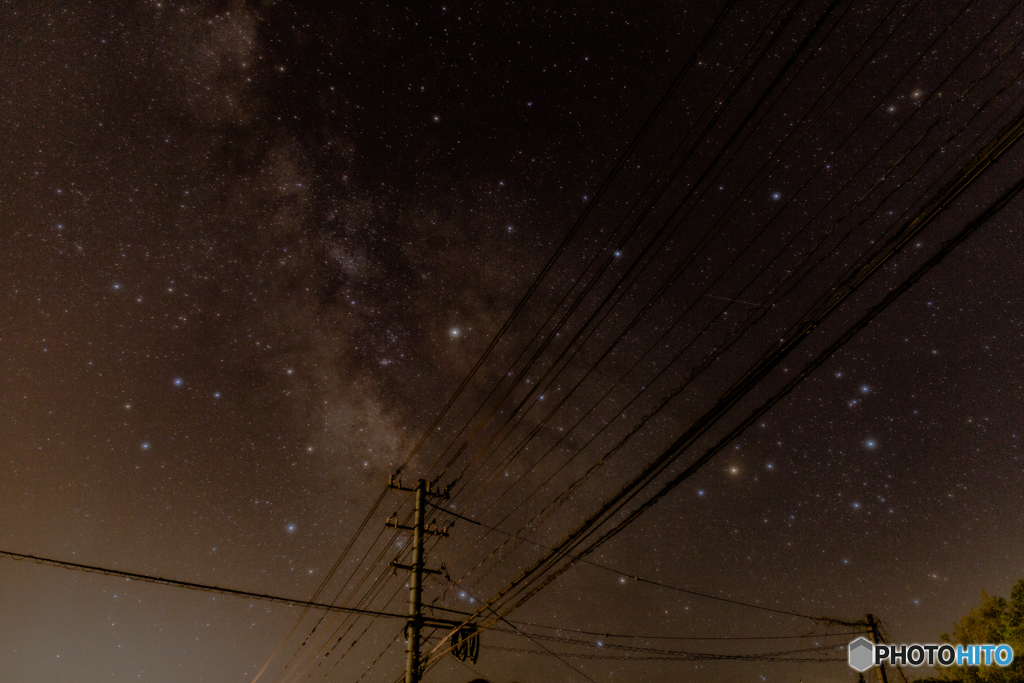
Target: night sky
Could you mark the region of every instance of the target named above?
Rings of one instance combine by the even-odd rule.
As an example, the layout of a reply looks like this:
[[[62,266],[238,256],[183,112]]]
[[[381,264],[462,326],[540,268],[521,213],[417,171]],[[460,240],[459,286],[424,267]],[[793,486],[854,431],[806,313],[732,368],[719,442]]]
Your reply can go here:
[[[0,550],[309,601],[358,529],[357,538],[318,600],[405,614],[407,576],[387,563],[408,560],[408,534],[382,530],[390,514],[409,515],[409,495],[391,490],[372,508],[405,458],[403,485],[424,477],[452,485],[451,511],[530,540],[524,543],[432,509],[429,520],[455,521],[448,538],[429,542],[428,565],[449,571],[426,580],[425,603],[472,612],[556,543],[682,433],[846,271],[900,227],[1024,106],[1024,9],[1004,0],[572,3],[24,2],[0,2],[0,296]],[[805,652],[836,662],[641,661],[635,647],[743,655],[849,643],[849,628],[681,593],[633,577],[787,612],[857,621],[874,613],[894,642],[935,642],[986,592],[1005,596],[1024,572],[1024,259],[1024,199],[1017,198],[718,456],[607,544],[576,566],[508,617],[540,634],[587,642],[532,641],[505,625],[484,634],[475,673],[448,656],[426,674],[426,681],[812,681],[856,681],[840,649]],[[264,681],[395,681],[404,670],[403,620],[328,616],[307,640],[321,613],[282,605],[0,559],[0,682],[213,681]],[[1024,146],[1017,145],[979,178],[658,481],[694,460],[1024,174]],[[450,408],[444,408],[547,264],[549,268]],[[669,96],[610,184],[602,185],[666,92]],[[681,640],[709,636],[786,636],[776,640]]]

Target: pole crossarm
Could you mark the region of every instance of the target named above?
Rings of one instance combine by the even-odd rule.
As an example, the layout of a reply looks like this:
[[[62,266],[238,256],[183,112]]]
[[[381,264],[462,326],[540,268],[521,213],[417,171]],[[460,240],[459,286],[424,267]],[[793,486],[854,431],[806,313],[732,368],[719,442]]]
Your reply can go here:
[[[439,499],[450,499],[451,485],[441,488],[437,481],[427,482],[420,480],[424,485],[424,495]],[[419,486],[413,487],[402,486],[399,476],[393,475],[389,479],[388,488],[411,493],[417,493]]]
[[[424,567],[417,567],[413,565],[408,565],[393,561],[388,565],[397,569],[402,569],[408,571],[414,571],[418,569],[421,573],[428,574],[441,575],[445,575],[445,569],[431,569]]]
[[[442,537],[448,537],[448,532],[449,526],[445,526],[439,529],[432,522],[430,526],[426,526],[422,529],[422,533],[426,535],[430,535]],[[385,523],[386,527],[413,532],[417,531],[417,527],[398,523],[396,518],[390,518]]]

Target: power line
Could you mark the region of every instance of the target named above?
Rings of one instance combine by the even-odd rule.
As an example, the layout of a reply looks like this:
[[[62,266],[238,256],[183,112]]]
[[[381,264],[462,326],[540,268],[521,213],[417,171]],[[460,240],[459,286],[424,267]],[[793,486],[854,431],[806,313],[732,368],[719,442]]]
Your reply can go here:
[[[795,4],[791,5],[779,26],[773,31],[769,31],[773,22],[783,11],[787,3],[783,3],[757,39],[751,45],[747,53],[737,64],[733,69],[729,77],[724,80],[718,92],[711,100],[700,115],[696,117],[694,125],[669,157],[669,161],[684,146],[687,136],[694,131],[696,125],[716,102],[718,107],[706,123],[694,142],[676,165],[669,178],[656,193],[655,197],[648,201],[646,206],[615,248],[616,251],[625,247],[627,241],[639,228],[641,224],[653,207],[662,196],[683,168],[685,163],[695,151],[698,145],[717,122],[726,107],[732,100],[766,52],[792,17],[797,8],[802,4],[803,0],[798,0]],[[591,276],[590,281],[571,303],[568,309],[561,319],[550,332],[542,337],[543,341],[539,347],[528,361],[524,369],[518,374],[523,374],[539,357],[569,318],[570,314],[574,312],[601,277],[615,260],[613,253],[610,249],[608,255],[596,274]],[[631,213],[639,204],[644,194],[656,184],[659,171],[634,205],[627,211],[626,215],[609,237],[602,248],[590,261],[584,269],[584,273],[595,263],[598,257],[610,242],[618,228],[625,224],[626,220]],[[758,43],[766,34],[770,34],[769,38],[761,47],[751,62],[747,64],[745,70],[734,84],[731,91],[719,102],[720,96],[730,80],[753,52]],[[668,226],[666,222],[656,233],[629,267],[625,274],[620,277],[619,284],[625,281],[640,262],[648,250]],[[469,438],[474,438],[494,415],[501,404],[515,387],[514,381],[499,399],[495,406]],[[536,383],[510,414],[515,414],[525,401],[536,392]],[[502,378],[513,375],[513,369],[529,347],[529,343],[506,373],[502,373]],[[564,305],[583,273],[574,281],[558,306]],[[441,472],[442,474],[448,470],[462,451],[461,447]],[[468,468],[483,452],[482,448],[473,459],[470,464],[463,468],[463,473],[456,477],[456,481],[464,475]],[[563,349],[553,363],[557,364],[571,345],[571,341]],[[499,385],[495,385],[491,392],[484,400],[484,404],[489,401]],[[557,306],[541,329],[552,319],[558,308]],[[591,316],[591,320],[607,301],[608,297]],[[470,419],[470,422],[485,406],[481,405]],[[576,339],[590,321],[589,319],[576,334]],[[459,433],[460,435],[469,425],[468,421]],[[457,439],[453,439],[449,447],[454,444]],[[614,292],[614,286],[608,296]],[[540,330],[534,336],[535,341]],[[554,368],[553,364],[548,373]]]
[[[261,600],[306,608],[313,608],[327,611],[348,613],[374,617],[406,619],[407,615],[330,604],[283,597],[260,593],[227,588],[108,568],[64,561],[8,551],[0,550],[0,556],[19,561],[27,561],[43,565],[95,574],[119,577],[142,582],[171,586],[193,590]]]
[[[598,523],[607,519],[631,500],[686,449],[697,438],[703,434],[756,385],[875,272],[895,256],[905,244],[926,226],[1003,155],[1024,133],[1024,113],[1020,113],[982,150],[894,236],[873,253],[864,257],[860,266],[844,277],[812,308],[700,418],[684,434],[558,545],[557,549],[548,553],[477,610],[477,616],[503,597],[511,599],[515,588],[520,593],[593,532]],[[586,554],[624,528],[675,486],[702,466],[720,449],[717,445],[626,518],[576,556]],[[1019,191],[1019,184],[964,230],[969,234],[999,210]],[[520,605],[574,564],[575,557],[500,614],[505,615]],[[864,325],[922,275],[926,268],[907,281],[862,321]],[[787,384],[786,394],[839,347],[834,344],[803,372],[798,380]],[[946,247],[925,265],[929,268],[942,259],[959,241]],[[726,438],[731,440],[750,423],[748,418]],[[761,406],[766,411],[779,399],[777,395]],[[858,328],[842,336],[839,346],[854,335]]]
[[[780,37],[805,0],[798,0],[789,7],[778,26],[750,61],[693,142],[677,163],[668,179],[648,203],[619,242],[614,251],[608,254],[591,281],[575,299],[553,332],[561,327],[616,260],[616,254],[623,249],[681,172],[731,103],[751,77],[764,56]],[[682,209],[716,164],[712,162],[689,187],[684,196],[643,247],[583,324],[566,344],[548,369],[510,411],[506,424],[517,414],[528,399],[538,392],[539,387],[622,285],[642,262],[648,252],[663,235]],[[723,153],[741,133],[828,17],[831,10],[838,4],[839,0],[832,0],[828,10],[824,12],[783,66],[721,148]],[[464,477],[505,426],[501,425],[455,478],[455,483]],[[556,336],[551,333],[546,336],[527,367],[537,360],[542,352]],[[470,438],[474,438],[497,411],[499,402]],[[499,401],[504,401],[516,384],[512,383]],[[708,106],[718,101],[717,93]],[[443,475],[454,461],[442,470]],[[725,89],[725,81],[718,93]],[[685,135],[677,149],[685,142]]]
[[[657,653],[624,655],[606,655],[602,654],[559,652],[557,656],[571,658],[601,660],[644,661],[721,661],[725,660],[781,662],[843,662],[846,658],[828,657],[793,657],[792,655],[831,650],[836,648],[806,648],[804,649],[792,650],[769,653],[757,653],[746,655],[735,655],[678,651],[661,654]],[[546,651],[504,646],[489,646],[489,650],[512,652],[527,654],[545,655],[552,654]]]
[[[823,616],[815,616],[777,609],[717,596],[675,586],[639,576],[631,572],[622,571],[608,565],[583,558],[579,562],[616,574],[621,577],[627,577],[639,583],[643,583],[694,596],[774,613],[802,618],[817,622],[830,623],[846,626],[860,626],[864,622],[850,622]],[[431,502],[431,506],[449,515],[507,536],[525,542],[542,549],[551,551],[553,548],[537,542],[517,536],[501,529],[453,512]],[[603,635],[598,632],[593,635]]]
[[[869,632],[865,630],[841,631],[830,633],[795,635],[749,636],[667,636],[657,635],[623,634],[581,630],[548,626],[542,628],[548,628],[562,632],[569,632],[609,639],[656,640],[687,641],[757,641],[780,640],[804,640],[812,638],[848,637]],[[543,640],[593,646],[594,642],[535,633],[531,633],[535,637]],[[497,632],[515,633],[515,631],[494,628]],[[603,646],[614,647],[614,644],[604,643]],[[517,621],[519,625],[525,622]]]
[[[619,172],[678,88],[684,78],[734,5],[736,0],[731,0],[715,20],[696,49],[678,73],[646,119],[617,160],[575,222],[522,297],[518,301],[512,312],[492,339],[488,346],[427,430],[400,466],[399,473],[405,468],[428,437],[437,427],[444,416],[464,390],[529,300],[590,215]],[[438,457],[437,463],[451,445],[451,443]],[[549,322],[557,310],[557,306],[545,323]]]
[[[390,640],[380,653],[363,672],[357,680],[356,683],[362,680],[369,671],[374,667],[393,645],[401,639],[404,633],[404,627],[391,641]]]
[[[784,68],[780,71],[780,75],[779,77],[786,72],[786,68]],[[797,50],[794,54],[794,56],[799,54],[801,50]],[[815,31],[811,31],[808,35],[809,40],[809,36],[813,35]],[[755,112],[757,108],[756,106],[755,108],[748,117],[752,115],[754,110]],[[742,130],[744,126],[740,126],[737,130]],[[790,63],[792,63],[792,59],[795,57],[791,57]],[[768,92],[770,92],[771,88],[770,89],[769,87]],[[735,133],[733,137],[735,138]],[[806,40],[805,38],[805,42],[806,44]],[[497,467],[496,470],[494,471],[497,471]],[[779,78],[775,79],[778,80],[778,79]]]
[[[525,412],[521,409],[534,394],[542,394],[542,384],[561,361],[564,355],[569,352],[569,358],[561,368],[557,370],[547,386],[553,384],[561,374],[609,316],[615,307],[638,282],[641,275],[666,246],[699,201],[703,193],[680,217],[679,213],[703,182],[706,177],[718,164],[717,159],[704,170],[698,178],[690,183],[690,188],[679,202],[674,210],[653,235],[629,268],[610,289],[608,293],[572,338],[565,342],[563,350],[544,374],[534,382],[534,387],[510,411],[509,416],[480,450],[480,454],[487,449],[502,430],[516,418],[516,422],[494,448],[492,454],[504,444],[532,408],[538,404],[535,400]],[[666,281],[617,336],[588,371],[551,411],[547,417],[539,422],[502,462],[495,466],[482,484],[478,484],[476,488],[479,492],[474,502],[493,481],[502,468],[521,453],[523,449],[590,374],[626,337],[647,311],[667,292],[669,287],[709,244],[708,237],[718,235],[719,221],[708,229],[688,256],[673,272]],[[742,132],[768,99],[774,89],[789,70],[831,13],[839,0],[835,0],[820,18],[818,24],[806,34],[804,40],[796,49],[778,72],[774,81],[765,88],[762,96],[749,111],[744,119],[736,127],[731,137],[721,146],[722,156]],[[754,66],[771,44],[767,42],[715,113],[714,117],[707,123],[695,142],[678,163],[670,178],[659,192],[648,204],[641,216],[637,218],[631,230],[635,230],[681,171],[699,144],[717,121],[717,117],[731,101],[752,71]],[[808,59],[800,67],[796,73],[775,97],[741,143],[740,148],[748,140],[754,129],[774,106],[807,65]],[[647,252],[666,231],[669,236],[658,245],[649,259],[640,264]],[[848,4],[823,38],[822,42],[835,28],[852,6]],[[603,309],[604,312],[583,339],[577,343],[581,336]],[[681,149],[687,136],[685,135],[669,159]],[[623,286],[632,274],[636,265],[640,266],[632,280]],[[609,256],[605,268],[615,259]],[[678,218],[677,224],[669,230],[670,226]],[[824,97],[824,91],[815,102]],[[594,277],[598,277],[605,271],[601,271]],[[779,35],[780,28],[772,38]],[[489,457],[480,467],[489,461]],[[460,474],[457,480],[465,475]],[[790,11],[795,11],[796,5]]]
[[[848,284],[832,295],[824,297],[814,314],[795,326],[793,332],[749,372],[743,382],[760,381],[775,357],[780,363],[783,350],[793,348],[827,315],[886,262],[985,170],[989,167],[1024,134],[1024,112],[1022,112],[969,164],[914,220],[910,221],[903,232],[894,237],[847,279]],[[666,484],[653,496],[586,548],[578,557],[589,553],[621,531],[701,467],[798,385],[837,350],[950,253],[958,245],[1006,206],[1024,187],[1023,179],[1008,190],[981,214],[894,289],[880,302],[873,307],[780,390],[767,400],[700,458]],[[575,562],[575,558],[547,578],[541,588],[562,573]],[[518,602],[517,606],[536,593],[539,587]]]
[[[589,649],[595,648],[616,650],[628,652],[673,656],[698,656],[702,655],[725,658],[751,656],[743,654],[697,652],[673,649],[611,643],[583,641],[565,638],[548,637],[541,639],[564,644],[585,647]],[[798,654],[809,652],[843,648],[847,643],[832,643],[834,644],[818,645],[768,653],[760,653],[760,655],[781,656],[787,653]],[[516,635],[526,635],[515,631],[503,631]],[[867,633],[867,631],[857,633]]]
[[[686,312],[685,310],[684,313],[677,317],[676,322],[671,326],[663,333],[661,338],[663,339],[674,326],[685,316]],[[556,444],[555,444],[550,448],[548,449],[548,453],[550,453],[562,440],[568,436],[568,433],[566,433],[561,436]],[[740,254],[739,253],[735,259],[734,257],[733,263],[734,263],[753,245],[749,244],[748,244]],[[593,409],[592,407],[590,411],[589,409],[586,414],[578,420],[576,424],[573,428],[573,429],[580,424],[585,417],[590,414],[590,413]],[[801,230],[797,232],[786,246],[787,247],[791,244],[793,240],[795,240],[798,235],[803,233],[803,229],[801,229]],[[905,124],[906,126],[906,121],[902,124],[901,125],[899,129],[898,129],[890,135],[890,139],[894,136],[900,131]],[[932,44],[934,45],[935,42],[939,40],[944,33],[945,32],[941,32],[935,39]],[[864,119],[860,120],[862,121],[853,129],[856,130],[867,118],[867,114]],[[867,195],[863,196],[853,205],[855,206],[861,202],[866,196]],[[632,404],[632,402],[641,394],[636,394],[638,395],[634,397],[635,398],[630,400],[629,404],[627,404],[627,407]],[[683,349],[678,355],[677,353],[677,358],[687,349],[689,348],[689,345]],[[732,335],[735,339],[735,334],[739,331],[741,331],[741,328],[737,328]],[[597,437],[597,434],[596,434],[587,442],[589,446],[589,443],[592,441]],[[919,138],[915,143],[914,145],[916,148],[916,145],[920,143],[923,138]],[[708,292],[715,283],[712,283],[705,291],[705,293]],[[539,486],[535,491],[528,496],[528,498],[535,494],[540,488]],[[1000,56],[1000,60],[996,60],[1001,62],[1002,59],[1005,58],[1006,54],[1005,52],[1004,54]],[[655,348],[661,340],[659,338],[659,342],[656,342],[653,346],[652,344],[651,349]],[[766,225],[761,231],[759,234],[759,235],[763,233],[767,228],[768,226]],[[569,463],[567,462],[565,463],[563,463],[562,467],[560,467],[558,471],[559,471],[563,468]],[[960,98],[956,98],[958,99],[953,102],[959,101],[966,93],[966,92],[962,94]],[[561,405],[567,398],[566,396],[566,399],[565,399],[556,406],[556,408],[561,406]],[[624,372],[623,378],[626,374],[627,376],[632,369],[631,367],[630,370],[625,373]],[[607,391],[609,392],[604,395],[607,396],[614,387],[614,386]],[[609,426],[606,423],[605,428],[604,426],[601,430],[601,432],[605,431],[603,430]],[[519,451],[524,444],[522,444],[518,447],[517,448],[517,452]],[[823,109],[821,113],[820,111],[818,117],[815,118],[815,120],[820,117],[824,110]],[[957,15],[957,17],[961,16],[963,14],[963,10],[961,10],[960,14]],[[921,58],[917,58],[919,59],[915,62],[915,65],[920,62]],[[804,183],[804,187],[806,187],[807,183],[810,182],[810,177],[807,182]],[[495,474],[500,468],[500,466],[495,468]],[[782,159],[780,158],[777,162],[776,166],[779,163],[781,163]],[[853,131],[851,131],[851,133],[847,136],[847,140],[853,133]],[[855,173],[854,176],[855,178],[859,173],[861,171],[858,171],[858,173]],[[909,16],[909,12],[908,15],[904,17],[904,20],[908,18]],[[681,389],[686,385],[684,385],[679,388],[679,391],[683,390]],[[516,453],[515,452],[509,457],[514,457]],[[554,475],[553,473],[548,479],[549,482],[550,480],[550,478],[554,476]],[[827,158],[825,162],[821,162],[823,166],[826,162],[827,164]],[[819,213],[818,215],[820,215],[821,211],[823,211],[825,207],[823,207]],[[633,367],[635,367],[637,363],[639,363],[640,361],[638,360],[634,365]],[[987,75],[988,71],[987,71],[981,76]],[[584,478],[588,477],[590,473],[588,473],[588,475],[584,475]],[[937,120],[942,120],[944,117],[945,116],[941,117]],[[769,224],[775,220],[775,218],[773,218],[772,221],[769,221]],[[851,177],[851,181],[848,181],[847,184],[848,186],[849,182],[853,182],[852,181],[852,178]],[[652,383],[648,381],[647,386],[648,386]],[[865,163],[865,165],[866,167],[867,163],[870,163],[870,159],[869,161]],[[577,451],[577,455],[580,451],[581,452],[582,449],[581,449]],[[535,427],[534,432],[538,431],[537,427],[536,429]],[[876,48],[876,53],[878,49],[880,49],[881,46],[878,47],[880,48]],[[670,362],[671,365],[671,362],[675,362],[676,359],[672,359],[674,360]],[[506,494],[508,490],[511,490],[511,488],[510,488],[506,490]],[[833,196],[837,196],[838,195],[838,191],[837,193]],[[1008,15],[1004,15],[1003,19],[1006,19],[1004,18]],[[903,22],[901,20],[900,24],[901,26]],[[863,170],[864,166],[862,166],[861,170]],[[744,192],[746,192],[747,188],[746,189],[745,187]],[[841,188],[839,192],[841,192],[843,188]],[[643,389],[642,389],[640,393],[643,393]],[[929,52],[926,49],[925,53]],[[891,88],[889,92],[891,93],[892,89]],[[723,277],[720,274],[719,278]],[[691,310],[689,308],[688,307],[687,311]],[[1000,20],[1000,25],[1002,22],[1002,20]],[[991,30],[990,29],[989,34],[991,34]],[[860,72],[860,70],[858,70],[858,75]],[[894,88],[897,86],[895,85],[892,87]],[[750,184],[748,184],[748,189],[750,186]],[[529,436],[526,438],[528,439],[531,437]],[[813,222],[814,218],[810,221]],[[863,64],[861,68],[862,70],[863,68]],[[723,348],[728,348],[728,346],[727,346]],[[603,396],[601,400],[603,400],[604,397]],[[577,456],[573,456],[574,459]],[[892,10],[893,9],[890,9],[890,13]],[[854,76],[855,79],[856,75],[856,73]],[[947,76],[947,80],[949,77],[950,76]],[[833,99],[833,103],[835,100],[836,99]],[[844,189],[846,186],[847,185],[844,185]],[[764,270],[765,269],[762,269],[762,273]],[[572,459],[573,458],[570,458],[570,462]],[[884,98],[886,96],[883,96],[883,100]],[[947,110],[947,114],[948,112],[950,110]],[[903,158],[905,158],[905,154],[904,157],[900,157]],[[715,282],[719,281],[717,280],[717,278]],[[556,500],[555,502],[557,503],[558,501]],[[755,322],[756,322],[756,320],[752,321]],[[696,341],[696,338],[693,340]],[[933,122],[933,126],[935,125]],[[898,160],[896,163],[898,164]],[[692,308],[692,304],[691,306],[690,308]],[[646,356],[646,352],[644,355]],[[557,474],[557,470],[556,472],[555,474]],[[966,9],[966,5],[965,8],[963,9]],[[976,79],[975,84],[977,81]],[[834,154],[835,152],[831,153]],[[802,186],[801,191],[803,188]],[[784,247],[783,252],[785,249]],[[650,350],[649,348],[648,353]],[[994,30],[994,29],[995,28],[991,29]],[[956,71],[956,69],[953,70]],[[835,96],[838,97],[838,96],[839,95]],[[910,117],[913,118],[913,117],[914,116]],[[814,217],[817,218],[817,216]],[[767,266],[764,267],[767,268]],[[676,275],[672,276],[675,277],[675,276]],[[668,284],[664,285],[667,286],[667,285]],[[750,324],[746,325],[749,326],[749,325]],[[728,345],[731,346],[731,345],[732,344]],[[543,486],[543,485],[544,484],[540,485]],[[986,37],[987,39],[987,34]],[[923,58],[923,53],[922,56]],[[870,62],[870,57],[869,60]],[[994,68],[994,63],[993,66]],[[911,69],[913,68],[912,66]],[[902,80],[901,78],[900,81]],[[844,88],[846,87],[845,85]],[[828,204],[827,202],[826,205]],[[852,212],[852,207],[851,210]],[[756,275],[755,278],[756,280]],[[646,311],[646,306],[645,309]]]
[[[723,150],[727,149],[731,144],[744,129],[746,125],[752,118],[768,98],[771,93],[795,61],[801,54],[808,43],[821,27],[828,16],[830,12],[826,12],[819,17],[818,23],[810,30],[806,33],[803,41],[800,45],[790,56],[786,63],[777,73],[775,78],[772,82],[765,90],[755,105],[751,108],[742,122],[734,131],[732,135],[722,148]],[[654,244],[653,240],[657,238],[670,224],[686,202],[707,175],[714,168],[715,164],[711,164],[702,174],[698,180],[692,183],[684,198],[669,217],[663,224],[655,236],[644,249],[641,256]],[[609,300],[615,292],[618,287],[613,287],[606,297],[580,329],[577,333],[575,337],[566,344],[563,354],[570,348],[586,326],[590,323],[600,310]],[[753,69],[753,65],[758,61],[766,49],[771,45],[771,41],[767,41],[755,60],[748,65],[747,70],[739,80],[730,96],[734,95],[736,91]],[[512,412],[514,414],[521,408],[527,398],[538,390],[541,382],[547,375],[547,373],[543,376],[530,391],[519,403]],[[631,271],[640,262],[637,259],[624,276],[618,280],[620,285]],[[792,17],[792,15],[799,3],[790,8],[783,25]],[[779,29],[773,36],[772,40],[778,37],[781,31],[781,25]],[[718,119],[714,118],[705,128],[705,133],[709,126]],[[674,173],[678,173],[682,166],[682,161]],[[693,150],[692,148],[684,157],[684,161]],[[716,116],[721,113],[722,107],[716,112]],[[620,334],[615,343],[622,338],[622,334]],[[561,356],[555,360],[555,364],[560,360]],[[833,2],[830,8],[835,6],[836,2]],[[550,373],[554,365],[547,371]],[[536,428],[534,434],[540,429]],[[456,479],[464,475],[460,474]],[[532,434],[526,438],[531,438]],[[619,297],[621,300],[622,293]],[[492,440],[496,437],[492,436]]]

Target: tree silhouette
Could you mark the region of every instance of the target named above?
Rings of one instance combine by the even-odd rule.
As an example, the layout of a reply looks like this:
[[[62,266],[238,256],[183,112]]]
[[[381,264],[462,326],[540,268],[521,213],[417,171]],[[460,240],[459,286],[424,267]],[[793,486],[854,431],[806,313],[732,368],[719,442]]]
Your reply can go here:
[[[982,591],[982,601],[955,625],[950,633],[941,635],[943,642],[954,644],[1009,644],[1014,650],[1014,661],[1009,667],[989,666],[970,667],[963,666],[939,667],[940,680],[961,683],[1024,683],[1024,579],[1020,579],[1012,589],[1009,600],[998,596],[991,596]]]

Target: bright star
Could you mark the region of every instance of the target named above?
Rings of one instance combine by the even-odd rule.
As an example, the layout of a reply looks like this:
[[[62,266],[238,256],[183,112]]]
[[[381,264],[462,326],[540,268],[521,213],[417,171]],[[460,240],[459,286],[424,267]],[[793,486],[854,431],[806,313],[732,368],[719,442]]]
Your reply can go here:
[[[183,379],[179,377],[173,379],[173,385],[179,387],[183,385]]]

